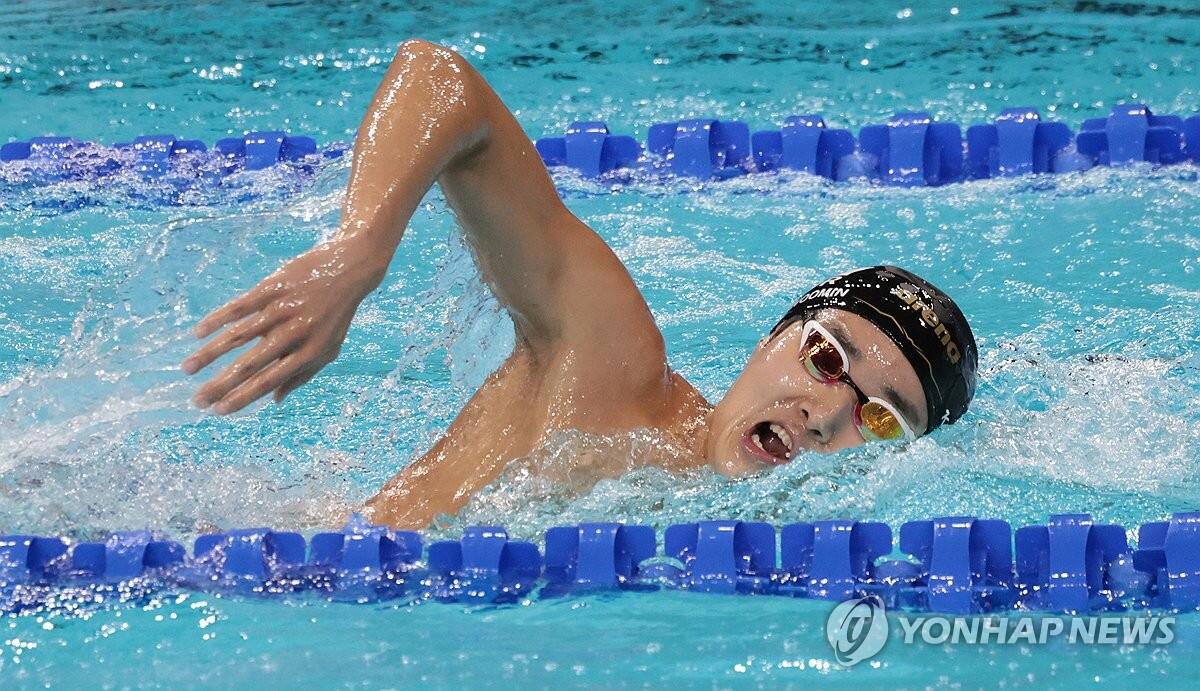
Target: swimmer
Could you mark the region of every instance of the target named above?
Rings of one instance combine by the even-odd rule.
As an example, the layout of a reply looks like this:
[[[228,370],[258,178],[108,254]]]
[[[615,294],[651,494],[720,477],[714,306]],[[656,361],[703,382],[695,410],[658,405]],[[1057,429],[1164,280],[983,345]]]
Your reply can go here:
[[[182,370],[192,375],[235,348],[258,341],[194,393],[194,403],[225,416],[270,393],[278,403],[336,358],[359,303],[380,284],[417,205],[436,181],[456,216],[482,276],[512,318],[517,338],[513,353],[480,387],[431,449],[388,482],[366,506],[372,520],[403,528],[424,528],[439,514],[457,512],[473,494],[495,480],[509,461],[529,455],[560,429],[607,435],[648,429],[667,446],[687,451],[651,461],[672,470],[706,466],[732,477],[788,463],[805,452],[829,452],[873,441],[920,437],[964,414],[975,390],[976,344],[963,314],[947,295],[919,277],[895,267],[879,266],[832,278],[809,291],[765,334],[727,394],[715,407],[668,365],[662,336],[640,291],[606,242],[563,205],[537,152],[510,112],[477,71],[455,51],[417,39],[401,44],[358,130],[351,173],[337,232],[203,319],[194,328],[198,339],[218,334],[182,362]]]

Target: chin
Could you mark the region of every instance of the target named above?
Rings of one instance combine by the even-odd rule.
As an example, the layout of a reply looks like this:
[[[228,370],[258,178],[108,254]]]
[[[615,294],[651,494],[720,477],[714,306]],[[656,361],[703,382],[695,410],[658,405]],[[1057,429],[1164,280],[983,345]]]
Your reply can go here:
[[[744,427],[746,423],[737,415],[728,414],[727,410],[738,409],[727,405],[726,399],[722,399],[714,409],[709,419],[710,428],[705,450],[706,463],[715,471],[727,477],[734,478],[756,474],[771,466],[757,459],[743,447]]]
[[[714,459],[710,459],[709,464],[715,471],[724,476],[731,478],[741,477],[749,474],[749,471],[743,467],[736,461],[727,459],[723,460]]]
[[[737,475],[735,457],[729,447],[728,438],[728,430],[724,430],[720,433],[716,433],[710,428],[704,449],[705,463],[715,471],[726,476],[733,476]]]
[[[739,448],[740,438],[730,430],[725,430],[719,435],[710,436],[710,442],[706,450],[706,459],[709,466],[722,475],[733,478],[747,476],[763,470],[757,464],[749,463],[743,458]]]

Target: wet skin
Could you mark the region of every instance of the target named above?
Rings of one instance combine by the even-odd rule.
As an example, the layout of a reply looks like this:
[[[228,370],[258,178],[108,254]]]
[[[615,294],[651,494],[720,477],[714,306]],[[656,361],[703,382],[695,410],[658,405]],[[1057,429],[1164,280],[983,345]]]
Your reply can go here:
[[[652,429],[673,452],[641,460],[675,470],[708,465],[729,476],[745,475],[790,461],[805,451],[828,452],[865,443],[854,422],[855,395],[847,384],[818,382],[802,365],[799,322],[759,344],[726,396],[714,407],[667,363],[663,339],[643,298],[620,261],[600,237],[563,205],[533,145],[503,103],[464,58],[446,48],[415,39],[401,44],[360,127],[348,188],[336,235],[293,259],[248,291],[203,318],[194,329],[198,339],[214,336],[181,364],[192,375],[233,349],[256,342],[194,393],[194,403],[221,415],[232,413],[270,393],[278,402],[336,358],[358,305],[381,281],[418,203],[436,181],[462,228],[482,276],[513,319],[517,338],[513,354],[480,386],[439,442],[390,481],[366,505],[372,520],[406,528],[423,528],[439,513],[453,513],[496,477],[510,460],[531,454],[556,430],[569,429],[608,435],[639,429]],[[909,421],[918,435],[926,428],[924,396],[916,374],[895,345],[872,324],[851,313],[828,309],[817,317],[848,348],[852,379],[866,392],[917,412]],[[787,446],[754,443],[755,432],[778,429]],[[617,472],[617,466],[589,458],[597,477]]]

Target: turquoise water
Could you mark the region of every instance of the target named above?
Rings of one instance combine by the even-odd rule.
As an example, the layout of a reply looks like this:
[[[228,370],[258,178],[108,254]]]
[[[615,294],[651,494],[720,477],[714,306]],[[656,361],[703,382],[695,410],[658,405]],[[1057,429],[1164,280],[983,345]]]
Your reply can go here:
[[[450,536],[469,523],[501,523],[532,538],[551,525],[595,518],[653,524],[727,516],[775,521],[861,516],[892,522],[959,512],[1031,523],[1068,509],[1131,526],[1200,504],[1200,186],[1194,166],[969,183],[935,190],[883,189],[796,177],[755,177],[701,186],[640,182],[615,193],[562,173],[555,178],[573,210],[601,233],[631,269],[666,336],[672,364],[712,399],[719,398],[766,327],[808,286],[838,271],[887,260],[911,268],[945,288],[971,317],[982,355],[977,403],[962,423],[901,448],[868,448],[809,459],[743,481],[642,470],[580,490],[545,484],[526,470],[568,462],[582,447],[628,447],[628,441],[563,434],[434,530]],[[856,129],[901,109],[925,108],[940,119],[981,122],[1007,106],[1031,105],[1074,126],[1124,100],[1146,100],[1157,112],[1200,113],[1200,14],[1186,2],[1141,7],[1126,3],[930,3],[659,4],[611,0],[570,9],[547,3],[319,6],[307,3],[107,6],[103,11],[70,2],[30,2],[0,13],[0,141],[56,132],[109,143],[156,130],[208,140],[252,129],[286,129],[325,141],[349,139],[396,43],[413,34],[448,44],[471,56],[533,137],[557,132],[574,119],[597,117],[641,137],[652,122],[708,113],[766,127],[793,113],[822,111],[831,124]],[[186,403],[194,385],[174,368],[194,344],[186,330],[195,319],[333,229],[349,162],[327,164],[298,194],[267,172],[256,183],[269,194],[249,204],[216,195],[179,208],[140,204],[135,183],[73,182],[36,190],[9,185],[0,196],[0,529],[95,538],[109,529],[154,526],[183,538],[215,528],[268,524],[314,531],[359,502],[433,441],[475,386],[509,351],[512,326],[483,287],[436,191],[418,212],[385,285],[362,306],[340,359],[282,406],[261,406],[232,419],[207,419]],[[827,603],[680,593],[576,598],[496,608],[260,602],[165,592],[147,600],[0,619],[0,681],[6,687],[301,684],[314,687],[665,685],[703,686],[1070,687],[1116,682],[1192,687],[1200,636],[1196,614],[1180,618],[1178,641],[1165,649],[1079,646],[959,648],[890,645],[870,666],[837,669],[822,637]]]

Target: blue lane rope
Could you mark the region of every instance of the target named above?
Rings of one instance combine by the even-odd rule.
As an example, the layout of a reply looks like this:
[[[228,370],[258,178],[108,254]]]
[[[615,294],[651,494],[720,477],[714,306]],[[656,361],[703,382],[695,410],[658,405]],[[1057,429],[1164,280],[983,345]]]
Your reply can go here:
[[[882,522],[834,520],[789,524],[778,530],[768,523],[727,520],[670,525],[659,543],[653,527],[614,523],[587,523],[549,528],[542,545],[510,539],[501,527],[468,527],[460,540],[434,542],[426,548],[419,533],[371,525],[356,515],[341,532],[318,533],[307,540],[298,533],[256,528],[199,536],[189,554],[182,545],[149,531],[115,532],[103,542],[69,542],[59,537],[0,536],[0,612],[19,612],[50,600],[56,588],[154,583],[160,586],[267,597],[310,592],[340,600],[367,602],[401,598],[466,603],[501,603],[534,596],[543,598],[596,591],[680,589],[711,593],[738,593],[836,600],[875,594],[890,607],[961,614],[1031,609],[1076,613],[1154,609],[1194,610],[1200,607],[1200,512],[1185,512],[1139,526],[1136,548],[1130,546],[1123,526],[1097,524],[1089,514],[1054,514],[1046,524],[1011,529],[1009,522],[968,517],[944,517],[903,523],[894,544],[892,528]],[[905,558],[889,558],[895,545]]]
[[[203,141],[180,139],[171,134],[141,135],[128,142],[115,143],[111,148],[118,151],[131,151],[134,170],[154,178],[168,172],[170,165],[191,155],[193,160],[203,154],[210,153],[223,164],[223,171],[227,174],[237,169],[260,170],[283,162],[301,162],[317,156],[336,157],[344,153],[344,147],[334,145],[319,151],[314,138],[304,136],[293,136],[281,131],[268,132],[252,132],[240,137],[223,138],[214,143],[211,153]],[[15,141],[0,145],[0,163],[59,163],[61,175],[68,176],[75,172],[68,167],[72,154],[84,149],[97,148],[96,144],[66,136],[44,136],[25,141]],[[106,172],[119,166],[123,161],[105,160],[102,168]]]
[[[1076,134],[1065,123],[1044,121],[1035,107],[1007,108],[991,123],[968,126],[965,137],[958,123],[936,121],[926,112],[898,112],[887,123],[863,126],[856,139],[849,130],[830,128],[819,114],[789,116],[778,130],[751,131],[745,122],[699,118],[652,124],[644,146],[632,136],[611,134],[604,121],[571,123],[563,136],[536,139],[536,148],[547,167],[566,167],[590,178],[625,180],[637,176],[722,180],[749,174],[786,170],[801,171],[836,181],[863,179],[890,186],[938,186],[967,180],[1079,171],[1098,166],[1122,166],[1140,162],[1167,165],[1190,161],[1200,164],[1200,116],[1155,115],[1143,104],[1116,105],[1108,117],[1086,120]],[[43,185],[65,180],[94,179],[129,170],[143,177],[181,185],[220,184],[236,172],[264,170],[282,164],[308,174],[320,160],[342,155],[347,148],[339,143],[319,148],[313,138],[278,132],[253,132],[241,137],[221,139],[210,149],[201,141],[179,139],[170,134],[145,135],[109,148],[68,137],[41,137],[0,145],[0,174],[8,167],[21,167],[25,175],[7,175],[28,184]]]
[[[146,180],[159,180],[181,186],[201,184],[219,185],[236,173],[262,170],[281,165],[302,173],[309,173],[324,159],[341,156],[345,151],[344,145],[334,144],[320,149],[313,138],[273,131],[249,133],[243,136],[219,139],[210,150],[202,141],[182,139],[170,134],[145,135],[107,147],[71,137],[59,136],[36,137],[26,141],[15,141],[0,145],[0,172],[15,181],[37,186],[69,180],[98,179],[125,172],[131,172]]]
[[[1142,103],[1115,106],[1107,118],[1087,119],[1077,135],[1064,123],[1044,121],[1035,107],[1006,108],[992,123],[970,126],[964,139],[959,123],[934,121],[926,112],[899,112],[886,123],[861,127],[857,140],[848,130],[828,128],[820,115],[789,116],[779,129],[752,132],[745,122],[701,118],[654,124],[649,128],[645,150],[633,137],[610,134],[606,124],[598,121],[572,123],[563,136],[538,139],[535,145],[547,166],[566,166],[588,177],[620,176],[638,172],[701,179],[726,179],[757,172],[797,170],[837,181],[861,178],[896,187],[937,186],[960,181],[1041,173],[1062,173],[1085,170],[1098,165],[1119,166],[1139,162],[1174,164],[1190,160],[1200,164],[1200,117],[1156,116]]]

